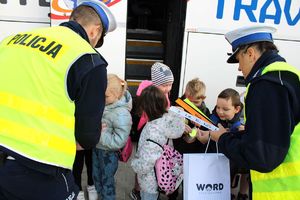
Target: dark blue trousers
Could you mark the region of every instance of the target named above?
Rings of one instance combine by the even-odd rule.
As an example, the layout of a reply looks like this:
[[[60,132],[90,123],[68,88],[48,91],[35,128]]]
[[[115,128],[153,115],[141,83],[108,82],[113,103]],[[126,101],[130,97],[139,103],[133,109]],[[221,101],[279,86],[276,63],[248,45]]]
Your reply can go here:
[[[0,167],[0,200],[76,200],[79,190],[77,185],[75,184],[73,176],[70,170],[62,169],[58,169],[56,175],[51,175],[40,172],[24,166],[20,164],[14,160],[6,160],[3,166]]]

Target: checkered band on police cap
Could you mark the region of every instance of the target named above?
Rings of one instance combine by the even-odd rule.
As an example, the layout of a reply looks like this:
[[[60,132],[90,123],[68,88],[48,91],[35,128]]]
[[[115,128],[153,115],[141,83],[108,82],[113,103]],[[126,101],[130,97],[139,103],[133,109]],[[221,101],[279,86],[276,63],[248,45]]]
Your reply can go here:
[[[153,64],[151,68],[151,79],[154,85],[157,86],[162,85],[166,83],[173,82],[174,80],[173,74],[169,67],[166,65],[162,63],[157,62]]]

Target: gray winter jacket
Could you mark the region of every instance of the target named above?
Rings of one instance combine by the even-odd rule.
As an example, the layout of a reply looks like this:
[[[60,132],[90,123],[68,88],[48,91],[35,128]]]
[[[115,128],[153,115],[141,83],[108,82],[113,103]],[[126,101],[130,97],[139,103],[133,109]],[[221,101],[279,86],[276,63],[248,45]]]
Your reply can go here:
[[[173,139],[181,137],[184,131],[185,126],[184,119],[172,112],[170,111],[164,114],[161,118],[156,119],[147,123],[143,129],[139,140],[137,153],[135,155],[131,163],[132,168],[137,174],[139,185],[140,183],[141,190],[150,193],[158,193],[158,187],[156,179],[154,170],[154,166],[156,161],[161,155],[163,151],[161,147],[154,143],[146,140],[150,139],[157,142],[162,145],[167,143],[168,138]]]

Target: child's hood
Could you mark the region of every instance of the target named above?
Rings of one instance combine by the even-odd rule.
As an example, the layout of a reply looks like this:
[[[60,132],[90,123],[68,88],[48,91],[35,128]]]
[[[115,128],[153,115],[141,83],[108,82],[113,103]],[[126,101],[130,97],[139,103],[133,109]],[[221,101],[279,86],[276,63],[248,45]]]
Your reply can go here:
[[[105,109],[105,111],[112,109],[114,109],[118,107],[124,107],[130,112],[132,108],[132,98],[130,93],[128,92],[130,91],[125,91],[125,94],[116,102],[106,106]]]
[[[154,82],[147,80],[143,80],[139,85],[139,86],[136,93],[137,96],[140,96],[142,91],[147,87],[154,84],[152,83]]]

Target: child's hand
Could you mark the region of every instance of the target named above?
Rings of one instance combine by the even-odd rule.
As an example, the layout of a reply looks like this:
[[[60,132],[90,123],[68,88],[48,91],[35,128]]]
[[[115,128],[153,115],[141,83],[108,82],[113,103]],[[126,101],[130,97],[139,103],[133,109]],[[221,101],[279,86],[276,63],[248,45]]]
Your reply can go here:
[[[77,141],[76,144],[76,150],[79,151],[80,150],[84,150],[84,149]]]
[[[105,130],[107,128],[107,124],[106,123],[102,123],[101,126],[101,131],[102,133],[104,129]]]
[[[196,135],[198,140],[203,144],[206,144],[208,142],[209,136],[209,131],[203,131],[199,129],[197,129],[197,135]]]
[[[240,125],[238,129],[240,131],[241,131],[245,130],[245,126],[244,125]]]
[[[185,128],[184,132],[185,134],[189,134],[192,130],[192,129],[189,125],[185,124]]]

